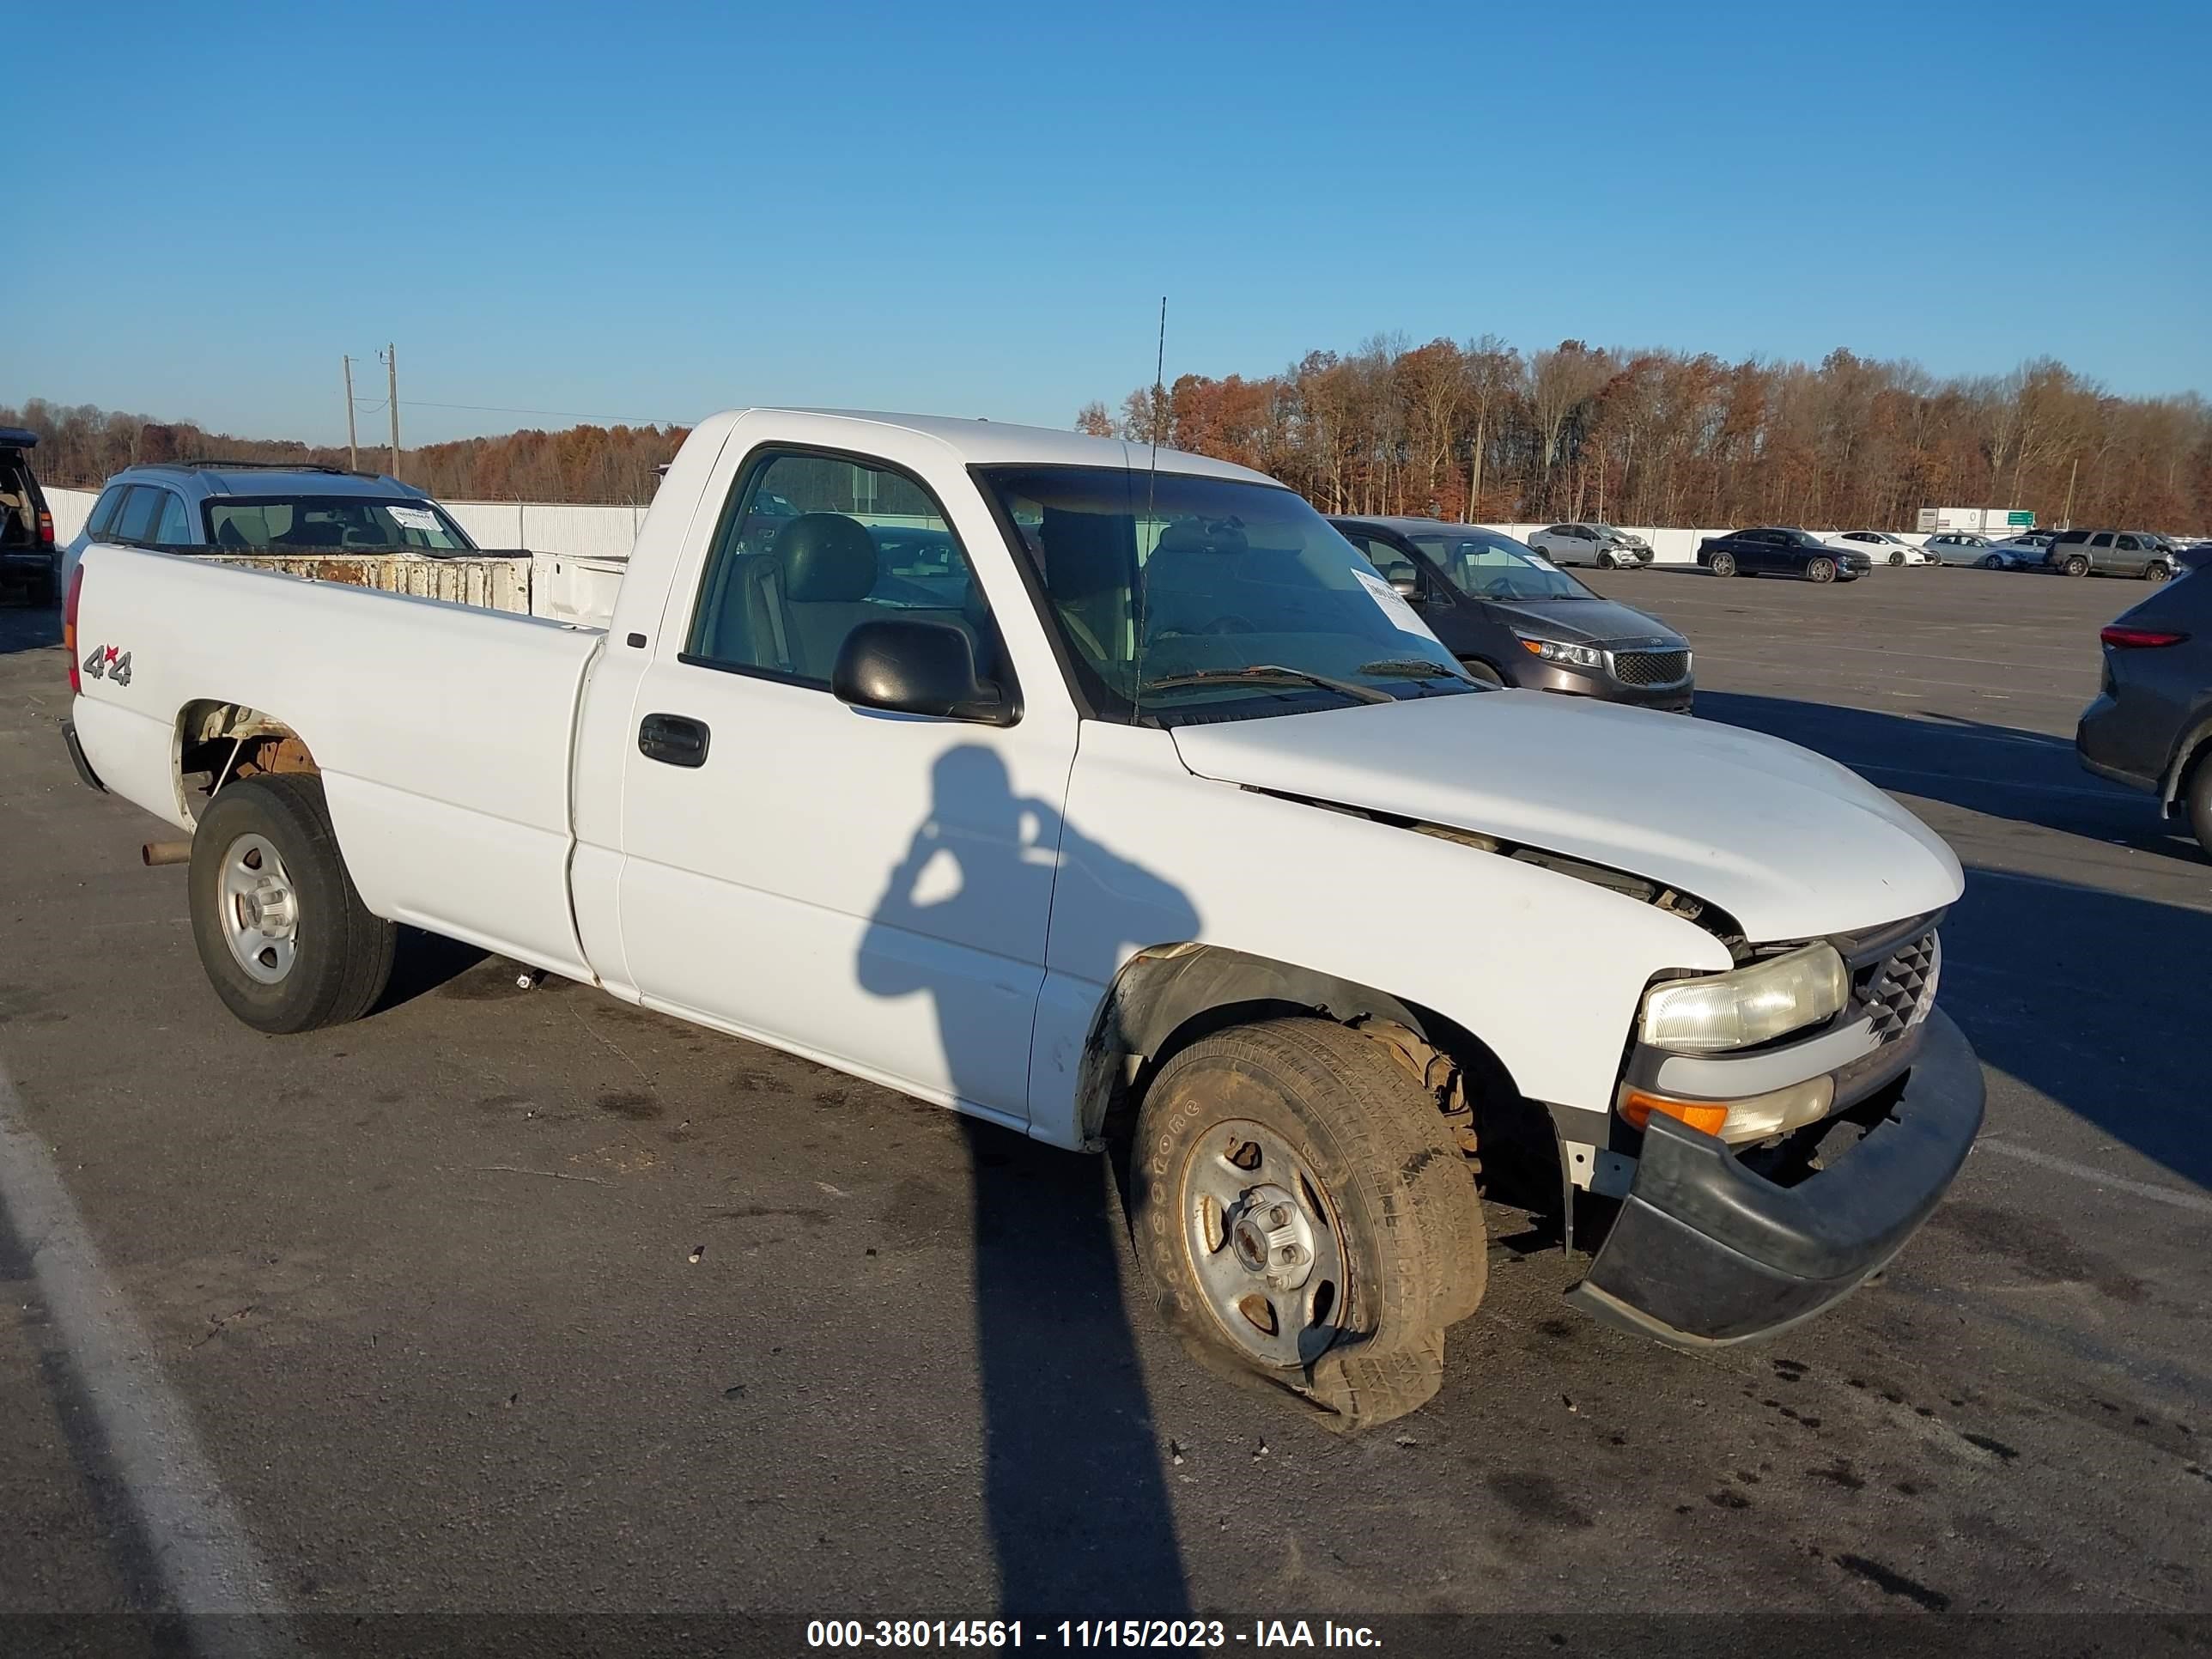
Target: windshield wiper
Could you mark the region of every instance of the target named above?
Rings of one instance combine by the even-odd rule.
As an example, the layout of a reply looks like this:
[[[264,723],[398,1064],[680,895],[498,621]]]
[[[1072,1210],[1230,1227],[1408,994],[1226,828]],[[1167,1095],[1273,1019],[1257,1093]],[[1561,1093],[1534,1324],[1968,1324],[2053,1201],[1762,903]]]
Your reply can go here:
[[[1261,664],[1232,670],[1205,670],[1163,677],[1143,683],[1139,690],[1145,692],[1196,685],[1244,684],[1306,684],[1329,690],[1368,704],[1397,701],[1389,693],[1370,686],[1281,665]]]
[[[1472,684],[1467,676],[1447,665],[1425,659],[1401,658],[1382,659],[1361,665],[1356,672],[1363,675],[1377,678],[1424,680],[1449,679]]]

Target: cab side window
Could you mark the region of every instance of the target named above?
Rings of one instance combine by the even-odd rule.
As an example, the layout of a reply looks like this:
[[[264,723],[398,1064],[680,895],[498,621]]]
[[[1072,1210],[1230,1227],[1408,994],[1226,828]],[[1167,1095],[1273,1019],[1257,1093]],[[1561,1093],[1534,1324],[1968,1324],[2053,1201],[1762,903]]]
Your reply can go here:
[[[130,489],[128,486],[118,485],[110,487],[100,495],[87,521],[88,532],[92,538],[97,539],[112,532],[112,522]]]
[[[770,450],[749,458],[734,484],[708,560],[683,661],[826,688],[846,637],[863,622],[890,618],[930,621],[957,628],[969,637],[980,676],[997,678],[1002,672],[998,635],[959,539],[935,500],[918,481],[896,469],[839,456]]]
[[[167,493],[153,486],[137,485],[131,488],[126,499],[110,527],[108,533],[121,540],[137,542],[149,540],[161,505],[161,497]]]

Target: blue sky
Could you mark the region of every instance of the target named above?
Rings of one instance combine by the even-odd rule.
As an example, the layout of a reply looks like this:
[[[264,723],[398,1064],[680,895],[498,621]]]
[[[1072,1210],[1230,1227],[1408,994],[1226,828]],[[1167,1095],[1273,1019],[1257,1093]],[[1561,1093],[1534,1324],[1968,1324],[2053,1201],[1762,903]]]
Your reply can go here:
[[[1312,348],[1494,332],[1527,349],[1564,338],[1813,359],[1837,344],[1948,373],[2000,372],[2046,353],[2127,394],[2212,390],[2212,150],[2196,80],[2212,54],[2212,7],[2166,2],[2089,9],[2021,0],[1833,7],[1631,4],[915,5],[119,5],[27,6],[12,39],[42,70],[10,99],[13,177],[30,192],[33,258],[9,260],[15,320],[0,331],[0,403],[35,395],[189,418],[251,435],[343,436],[338,358],[398,342],[408,442],[567,421],[438,403],[669,420],[759,401],[890,407],[1067,425],[1085,398],[1118,399],[1150,377],[1158,296],[1170,295],[1169,372],[1267,374]]]

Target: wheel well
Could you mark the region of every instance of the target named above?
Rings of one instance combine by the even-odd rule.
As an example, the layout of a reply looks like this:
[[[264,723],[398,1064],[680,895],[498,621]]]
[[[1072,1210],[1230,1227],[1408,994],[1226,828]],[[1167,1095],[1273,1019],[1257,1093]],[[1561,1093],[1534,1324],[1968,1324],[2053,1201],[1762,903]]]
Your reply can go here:
[[[179,715],[174,747],[174,781],[179,804],[186,817],[197,823],[196,804],[203,804],[232,780],[269,773],[319,774],[319,767],[308,746],[289,726],[243,705],[216,700],[199,700],[186,705]]]
[[[1382,1042],[1436,1096],[1438,1109],[1468,1153],[1501,1135],[1520,1143],[1540,1135],[1536,1162],[1556,1187],[1559,1149],[1548,1112],[1524,1098],[1499,1056],[1473,1031],[1435,1011],[1339,976],[1217,946],[1180,945],[1139,951],[1125,964],[1102,1006],[1085,1048],[1081,1089],[1083,1129],[1087,1140],[1126,1137],[1146,1087],[1164,1063],[1195,1041],[1231,1026],[1294,1015],[1331,1018]]]

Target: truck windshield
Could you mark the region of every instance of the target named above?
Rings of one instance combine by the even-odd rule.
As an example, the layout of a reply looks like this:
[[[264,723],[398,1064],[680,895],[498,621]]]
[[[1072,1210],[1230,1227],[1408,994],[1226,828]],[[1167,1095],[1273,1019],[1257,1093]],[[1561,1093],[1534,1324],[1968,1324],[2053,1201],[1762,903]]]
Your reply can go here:
[[[1459,532],[1448,534],[1416,533],[1409,538],[1442,569],[1447,580],[1462,593],[1479,599],[1510,601],[1590,599],[1598,596],[1521,543],[1495,532]]]
[[[455,522],[434,503],[422,499],[287,496],[258,498],[226,497],[206,502],[204,511],[208,539],[216,548],[279,551],[473,551],[474,544]]]
[[[1448,651],[1366,560],[1296,494],[1284,488],[1234,480],[1117,468],[1002,466],[975,469],[1042,588],[1048,609],[1090,701],[1109,717],[1158,724],[1261,716],[1360,702],[1475,691]]]

